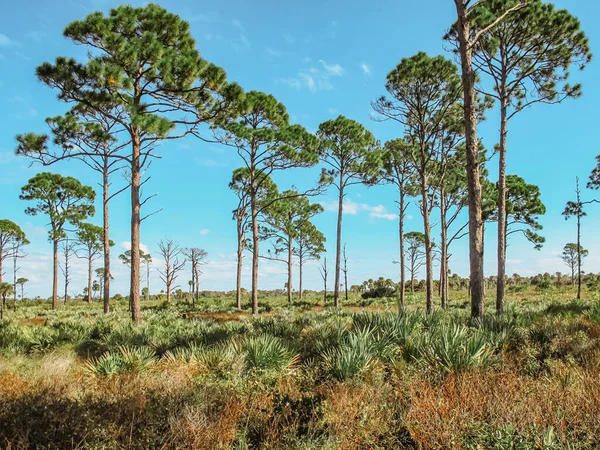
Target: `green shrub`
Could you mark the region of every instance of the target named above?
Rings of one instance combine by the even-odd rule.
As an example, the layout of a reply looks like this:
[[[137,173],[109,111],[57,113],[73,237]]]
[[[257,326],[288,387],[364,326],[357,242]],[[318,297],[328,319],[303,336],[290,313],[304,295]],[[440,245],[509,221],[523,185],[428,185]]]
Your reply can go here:
[[[243,355],[246,368],[251,370],[253,369],[267,371],[275,371],[277,372],[288,369],[297,361],[297,357],[291,353],[279,338],[266,334],[249,337],[242,345],[240,350]]]
[[[484,334],[480,332],[470,333],[468,328],[455,324],[451,325],[443,324],[429,333],[425,334],[418,344],[419,358],[431,368],[445,373],[452,372],[457,372],[476,367],[486,367],[496,361]]]

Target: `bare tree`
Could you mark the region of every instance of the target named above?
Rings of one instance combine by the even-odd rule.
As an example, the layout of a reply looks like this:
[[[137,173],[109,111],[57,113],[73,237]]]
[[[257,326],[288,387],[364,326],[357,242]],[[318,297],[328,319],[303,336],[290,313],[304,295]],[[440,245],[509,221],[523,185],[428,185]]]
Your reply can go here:
[[[191,263],[191,276],[192,274],[191,284],[193,304],[193,307],[195,307],[195,303],[199,297],[199,290],[200,284],[199,277],[202,273],[199,266],[206,264],[206,258],[208,254],[205,250],[198,248],[186,248],[181,252],[186,256],[187,260]]]
[[[159,251],[163,258],[165,265],[163,269],[159,269],[161,279],[166,285],[167,302],[171,301],[170,300],[172,290],[178,287],[173,285],[177,278],[180,271],[184,269],[186,262],[183,251],[176,242],[171,239],[165,239],[158,242]]]
[[[344,279],[345,299],[347,303],[348,301],[348,283],[347,272],[348,274],[347,262],[348,260],[346,252],[346,244],[344,244],[343,249],[343,266],[342,271],[344,274]]]
[[[69,272],[70,268],[70,263],[71,255],[75,252],[78,242],[74,240],[69,240],[68,237],[63,240],[61,247],[62,252],[64,257],[64,263],[61,269],[64,276],[64,304],[68,303],[67,302],[68,296],[68,288],[71,280]]]
[[[327,280],[328,272],[326,256],[324,259],[321,267],[319,267],[319,271],[323,279],[324,285],[324,294],[323,292],[324,298],[324,303],[326,303],[327,287]]]

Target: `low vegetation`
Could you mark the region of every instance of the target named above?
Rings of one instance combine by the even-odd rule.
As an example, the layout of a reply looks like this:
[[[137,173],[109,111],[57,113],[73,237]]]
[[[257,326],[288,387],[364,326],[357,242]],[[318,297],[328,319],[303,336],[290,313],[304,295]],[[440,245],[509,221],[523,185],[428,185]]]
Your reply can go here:
[[[405,311],[398,313],[395,298],[380,299],[366,306],[358,293],[342,309],[321,304],[322,298],[305,296],[302,302],[289,304],[283,295],[263,298],[264,312],[259,317],[229,309],[236,299],[202,299],[194,308],[186,301],[168,304],[152,300],[144,303],[144,323],[136,328],[129,318],[127,300],[114,301],[107,316],[98,303],[73,302],[52,312],[44,302],[26,301],[0,323],[0,446],[11,448],[141,448],[256,449],[263,448],[332,449],[383,448],[530,449],[591,449],[600,447],[600,301],[571,301],[565,289],[547,292],[531,288],[509,296],[508,311],[503,315],[488,314],[481,319],[471,320],[465,292],[452,291],[449,308],[426,316],[421,293],[407,295]]]

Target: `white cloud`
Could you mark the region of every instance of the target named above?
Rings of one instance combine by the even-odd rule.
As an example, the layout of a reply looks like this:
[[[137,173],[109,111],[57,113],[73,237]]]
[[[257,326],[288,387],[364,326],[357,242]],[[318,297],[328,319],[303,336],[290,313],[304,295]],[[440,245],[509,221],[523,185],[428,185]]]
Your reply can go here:
[[[20,47],[22,44],[18,42],[11,39],[7,36],[4,34],[0,33],[0,47]]]
[[[319,60],[319,61],[323,66],[326,72],[333,76],[342,76],[344,73],[344,68],[339,64],[335,64],[329,65],[323,60]]]
[[[220,167],[225,167],[228,165],[224,162],[220,162],[213,159],[195,158],[194,160],[198,165],[206,167],[211,167],[215,168]]]
[[[30,39],[35,41],[38,42],[42,41],[43,37],[44,37],[44,33],[39,31],[31,31],[25,34]]]
[[[126,241],[119,243],[120,247],[121,247],[126,250],[130,250],[131,248],[131,242],[127,241]],[[140,250],[141,250],[145,253],[150,253],[148,248],[146,244],[140,243]]]
[[[362,212],[367,212],[371,218],[379,218],[389,220],[396,220],[398,215],[388,212],[384,205],[378,205],[372,206],[365,203],[359,203],[355,202],[350,199],[348,199],[343,202],[342,209],[343,214],[356,215]],[[338,203],[337,201],[330,202],[320,202],[325,211],[337,212],[338,208]]]
[[[339,113],[339,112],[336,108],[330,107],[329,106],[328,111],[331,115],[338,115]]]
[[[240,21],[236,19],[234,19],[233,21],[232,19],[232,24],[240,30],[240,31],[245,32],[245,28],[244,27]]]
[[[344,75],[345,71],[341,65],[337,64],[328,64],[323,60],[319,60],[320,66],[316,65],[312,65],[306,68],[302,68],[296,77],[290,77],[278,80],[279,81],[297,89],[305,88],[314,93],[314,92],[326,90],[332,90],[334,87],[331,81],[331,77],[340,77]],[[310,63],[310,59],[305,58],[304,63]]]
[[[209,234],[210,230],[205,228],[206,229],[201,229],[199,232],[200,235],[204,236],[208,234]]]
[[[277,58],[279,58],[283,56],[283,52],[272,48],[267,46],[266,49],[267,54],[270,56]]]
[[[360,66],[364,74],[365,74],[368,76],[372,75],[372,69],[370,65],[365,63],[361,63]]]
[[[283,35],[284,39],[288,44],[292,44],[296,42],[296,38],[292,35],[289,33],[284,33]]]
[[[188,20],[191,22],[211,22],[211,21],[210,17],[204,14],[198,14]]]

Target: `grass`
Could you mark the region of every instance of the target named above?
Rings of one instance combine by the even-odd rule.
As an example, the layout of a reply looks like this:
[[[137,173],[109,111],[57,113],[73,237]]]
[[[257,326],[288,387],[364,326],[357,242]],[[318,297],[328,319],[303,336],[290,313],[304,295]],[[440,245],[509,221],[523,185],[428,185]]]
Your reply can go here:
[[[571,300],[565,292],[531,289],[510,293],[508,310],[502,317],[491,313],[476,321],[469,320],[465,292],[452,292],[449,310],[424,315],[422,294],[409,295],[407,308],[399,315],[393,299],[354,299],[339,310],[321,303],[321,298],[305,298],[302,303],[288,305],[283,297],[265,297],[260,317],[232,309],[233,298],[204,299],[194,311],[186,302],[166,304],[152,301],[144,304],[143,325],[133,328],[128,317],[126,302],[115,302],[111,314],[103,315],[98,304],[71,303],[52,312],[44,302],[22,303],[0,323],[0,448],[68,448],[329,449],[445,448],[468,449],[592,449],[600,447],[600,302]]]

